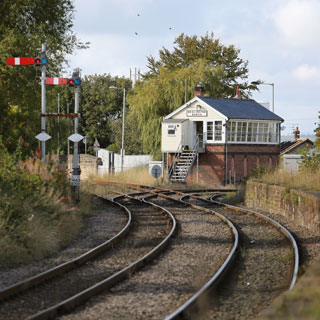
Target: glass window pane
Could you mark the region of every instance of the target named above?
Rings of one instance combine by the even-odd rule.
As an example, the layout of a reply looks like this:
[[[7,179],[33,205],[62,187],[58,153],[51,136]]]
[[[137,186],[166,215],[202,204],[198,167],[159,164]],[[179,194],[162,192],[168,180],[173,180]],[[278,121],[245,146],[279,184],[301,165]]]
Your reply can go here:
[[[213,122],[211,121],[212,122],[207,122],[207,140],[213,140]]]
[[[248,125],[248,129],[247,142],[251,142],[252,141],[252,137],[253,123],[249,122]]]
[[[242,126],[242,122],[237,122],[237,128],[236,137],[236,141],[239,142],[241,141],[241,134]]]
[[[242,142],[246,142],[247,125],[247,122],[242,122],[242,127],[241,140]]]
[[[222,139],[222,121],[215,121],[215,141],[221,141]]]

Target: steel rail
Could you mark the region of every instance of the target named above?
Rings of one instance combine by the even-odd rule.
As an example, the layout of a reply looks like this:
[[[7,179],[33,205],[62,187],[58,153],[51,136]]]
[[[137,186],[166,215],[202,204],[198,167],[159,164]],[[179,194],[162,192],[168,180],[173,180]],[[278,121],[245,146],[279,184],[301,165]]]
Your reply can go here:
[[[188,203],[182,200],[176,200],[181,202],[186,205],[190,206],[196,209],[215,215],[228,224],[232,232],[234,239],[233,246],[224,262],[219,268],[217,272],[213,275],[211,279],[207,282],[192,296],[182,305],[175,311],[165,318],[165,320],[168,320],[181,318],[183,319],[186,312],[194,306],[198,299],[211,290],[222,278],[230,267],[235,257],[239,244],[239,235],[237,229],[231,221],[227,218],[221,214],[212,210],[203,207]],[[159,197],[163,197],[165,195],[158,194]],[[184,196],[189,196],[188,194]]]
[[[292,279],[289,286],[288,287],[289,290],[293,289],[294,286],[297,280],[299,268],[299,251],[298,246],[295,239],[289,230],[287,229],[278,222],[275,220],[259,212],[249,209],[238,207],[221,202],[211,199],[212,202],[220,205],[223,206],[227,207],[236,211],[248,212],[257,216],[269,222],[275,226],[278,229],[288,238],[292,245],[293,249],[294,257],[294,261],[292,273]]]
[[[65,272],[69,271],[78,267],[84,263],[100,254],[112,246],[125,236],[130,229],[132,225],[132,219],[131,212],[125,207],[121,206],[125,211],[128,217],[126,225],[114,236],[108,240],[97,246],[91,249],[85,253],[71,260],[49,269],[43,272],[22,281],[16,283],[10,286],[0,290],[0,301],[6,300],[11,296],[22,292],[41,283],[59,275]],[[104,200],[112,202],[110,200],[103,198]]]
[[[122,279],[129,277],[134,272],[152,260],[155,256],[160,254],[164,250],[176,229],[176,220],[173,214],[167,209],[149,202],[145,199],[141,199],[146,203],[161,210],[165,215],[170,217],[172,225],[171,229],[168,235],[155,247],[148,253],[128,266],[105,279],[88,288],[69,298],[55,305],[41,311],[27,318],[27,320],[42,319],[51,319],[61,314],[65,314],[73,309],[78,305],[104,290]],[[122,196],[117,196],[112,199],[113,202],[125,207],[115,199],[117,198],[126,197],[133,198],[132,196],[126,195],[120,195]]]

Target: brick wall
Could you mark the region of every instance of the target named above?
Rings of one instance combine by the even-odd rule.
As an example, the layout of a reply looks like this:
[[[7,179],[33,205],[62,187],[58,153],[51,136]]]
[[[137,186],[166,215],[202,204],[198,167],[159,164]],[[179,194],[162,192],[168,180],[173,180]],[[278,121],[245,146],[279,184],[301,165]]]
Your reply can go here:
[[[245,195],[245,205],[256,210],[260,210],[271,213],[284,215],[297,224],[319,232],[320,230],[320,193],[316,192],[305,191],[297,189],[292,189],[282,186],[270,185],[263,183],[252,181],[248,181],[247,183]]]
[[[242,181],[249,175],[252,169],[260,165],[269,165],[276,166],[279,162],[279,145],[255,145],[237,144],[227,145],[227,180],[230,181],[230,177],[231,175],[231,180]],[[225,160],[226,154],[225,149],[225,145],[206,145],[205,153],[199,153],[199,181],[207,183],[224,183],[225,175]],[[196,178],[197,168],[195,163],[188,177],[187,183],[195,182]]]

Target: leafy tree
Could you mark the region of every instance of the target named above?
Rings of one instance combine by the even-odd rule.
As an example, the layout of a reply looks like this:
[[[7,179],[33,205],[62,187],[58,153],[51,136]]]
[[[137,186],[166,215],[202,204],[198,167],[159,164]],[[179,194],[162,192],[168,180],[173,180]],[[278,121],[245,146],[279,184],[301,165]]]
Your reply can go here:
[[[239,57],[240,49],[236,49],[233,45],[227,46],[222,45],[219,40],[208,34],[199,38],[195,36],[187,36],[182,34],[175,40],[172,52],[165,48],[159,51],[159,61],[150,55],[148,59],[148,71],[143,76],[143,81],[137,84],[132,95],[128,99],[133,117],[137,120],[141,135],[144,151],[160,159],[161,125],[162,118],[180,106],[187,100],[192,98],[195,86],[200,81],[204,84],[206,95],[217,97],[224,97],[229,98],[234,96],[238,85],[243,97],[250,97],[250,89],[257,89],[245,81],[248,76],[248,62],[243,60]]]
[[[95,138],[97,138],[101,147],[106,147],[113,143],[114,135],[112,131],[112,124],[114,121],[122,116],[123,96],[123,87],[128,92],[132,85],[130,80],[125,78],[114,77],[105,74],[103,75],[86,76],[82,82],[81,89],[80,109],[81,115],[81,129],[83,134],[86,135],[89,140],[89,146],[88,151],[93,153],[93,145]],[[117,89],[109,87],[116,87]]]
[[[302,159],[301,163],[299,167],[299,170],[309,170],[313,172],[319,171],[320,169],[320,122],[319,120],[318,127],[313,131],[315,132],[317,137],[312,148],[312,151],[310,155],[307,148],[305,148],[302,152]],[[320,120],[320,113],[319,111],[318,119]]]
[[[46,43],[48,50],[48,75],[57,76],[65,61],[65,55],[71,53],[77,48],[83,48],[87,46],[78,41],[72,32],[74,7],[72,0],[0,0],[0,107],[1,111],[0,124],[0,134],[9,151],[13,152],[16,148],[17,142],[23,137],[24,145],[29,151],[38,144],[34,137],[40,130],[39,114],[41,109],[40,88],[40,78],[41,72],[32,66],[6,66],[6,57],[34,57],[41,49],[41,44]]]

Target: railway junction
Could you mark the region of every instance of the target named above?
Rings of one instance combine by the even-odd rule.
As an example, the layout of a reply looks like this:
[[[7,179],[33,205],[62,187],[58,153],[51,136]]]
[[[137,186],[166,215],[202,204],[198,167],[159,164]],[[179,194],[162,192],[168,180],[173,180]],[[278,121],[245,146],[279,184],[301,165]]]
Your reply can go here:
[[[216,319],[256,319],[271,303],[278,296],[294,287],[299,271],[299,264],[308,263],[320,252],[319,241],[309,242],[317,236],[308,229],[299,227],[283,216],[270,214],[266,215],[256,211],[227,204],[229,190],[176,190],[129,184],[124,185],[96,181],[90,186],[96,193],[94,213],[87,218],[86,225],[78,239],[55,257],[13,269],[1,270],[0,293],[1,319]]]

